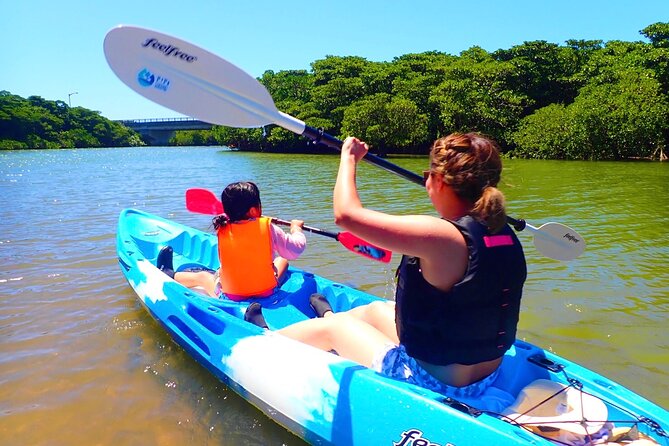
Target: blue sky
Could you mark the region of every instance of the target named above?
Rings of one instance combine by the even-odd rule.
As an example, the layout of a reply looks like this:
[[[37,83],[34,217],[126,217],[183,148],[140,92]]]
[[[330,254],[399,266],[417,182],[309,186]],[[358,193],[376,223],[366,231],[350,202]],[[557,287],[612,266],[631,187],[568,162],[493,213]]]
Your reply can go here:
[[[456,55],[475,45],[491,51],[538,39],[562,45],[567,39],[590,39],[635,41],[644,40],[638,31],[655,22],[669,22],[669,0],[460,0],[332,0],[222,0],[158,1],[100,0],[0,0],[0,41],[2,45],[0,69],[0,89],[25,97],[36,95],[51,100],[70,100],[72,105],[97,110],[109,119],[159,118],[180,116],[141,97],[119,81],[106,63],[102,47],[106,32],[118,24],[138,25],[182,38],[223,57],[253,75],[258,77],[266,70],[309,69],[310,63],[329,55],[357,55],[372,61],[388,61],[403,54],[436,50]]]

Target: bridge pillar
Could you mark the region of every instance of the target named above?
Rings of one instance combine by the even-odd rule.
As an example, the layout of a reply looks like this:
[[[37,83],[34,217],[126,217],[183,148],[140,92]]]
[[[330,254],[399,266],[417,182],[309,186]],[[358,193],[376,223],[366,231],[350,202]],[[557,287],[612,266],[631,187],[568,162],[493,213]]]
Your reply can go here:
[[[138,131],[144,140],[151,146],[164,146],[168,145],[170,140],[175,136],[176,132],[175,130],[145,129]]]

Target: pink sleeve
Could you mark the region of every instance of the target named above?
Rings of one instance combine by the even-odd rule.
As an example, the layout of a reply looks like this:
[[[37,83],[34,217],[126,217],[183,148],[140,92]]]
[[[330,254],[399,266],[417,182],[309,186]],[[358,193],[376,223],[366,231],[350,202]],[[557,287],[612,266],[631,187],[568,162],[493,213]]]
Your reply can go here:
[[[306,247],[306,238],[303,232],[289,233],[285,232],[275,224],[271,224],[271,233],[273,248],[278,255],[288,260],[293,260],[299,257]]]

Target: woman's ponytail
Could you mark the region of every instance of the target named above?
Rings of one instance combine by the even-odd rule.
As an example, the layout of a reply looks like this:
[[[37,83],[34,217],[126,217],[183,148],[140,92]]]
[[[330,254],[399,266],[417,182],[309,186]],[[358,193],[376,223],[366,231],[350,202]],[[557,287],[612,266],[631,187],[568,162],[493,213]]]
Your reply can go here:
[[[502,229],[506,223],[505,198],[500,190],[493,186],[485,187],[481,196],[475,203],[471,211],[471,215],[488,227],[491,233],[495,233]]]
[[[491,139],[477,133],[453,133],[434,142],[430,155],[430,166],[432,171],[441,175],[445,183],[451,187],[458,197],[472,204],[471,215],[488,227],[491,232],[498,232],[506,223],[505,200],[501,191],[496,187],[501,178],[502,164],[498,145]]]

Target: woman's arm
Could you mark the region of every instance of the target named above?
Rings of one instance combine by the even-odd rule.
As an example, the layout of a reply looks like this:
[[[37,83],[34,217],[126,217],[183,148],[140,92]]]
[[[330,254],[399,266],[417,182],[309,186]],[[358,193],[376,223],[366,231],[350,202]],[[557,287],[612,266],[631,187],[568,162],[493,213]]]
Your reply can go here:
[[[368,148],[367,144],[353,137],[348,137],[343,144],[338,174],[333,195],[333,201],[335,224],[372,243],[393,251],[422,258],[441,257],[443,252],[463,244],[462,236],[452,224],[435,217],[423,215],[392,215],[365,208],[362,204],[358,194],[356,183],[356,174],[357,164],[367,152]]]

